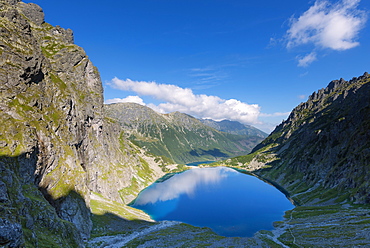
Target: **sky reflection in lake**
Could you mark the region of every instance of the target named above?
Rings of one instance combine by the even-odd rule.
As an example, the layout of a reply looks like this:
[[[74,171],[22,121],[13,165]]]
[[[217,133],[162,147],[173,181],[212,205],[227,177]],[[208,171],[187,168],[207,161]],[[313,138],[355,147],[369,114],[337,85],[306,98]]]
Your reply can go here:
[[[286,197],[282,193],[272,186],[252,176],[241,173],[229,168],[221,167],[215,168],[195,168],[176,175],[163,182],[153,184],[142,192],[131,206],[147,212],[154,219],[158,221],[163,220],[177,220],[197,226],[207,226],[213,229],[217,233],[224,236],[252,236],[255,231],[262,230],[272,230],[272,222],[281,219],[285,211],[294,207]]]
[[[226,171],[230,172],[234,171],[226,168],[221,168],[203,169],[195,168],[180,174],[177,174],[165,181],[161,183],[156,183],[149,187],[144,191],[140,193],[140,197],[136,198],[135,205],[144,205],[150,203],[154,203],[158,201],[166,201],[171,200],[177,198],[182,194],[186,194],[190,197],[193,195],[195,190],[198,185],[203,184],[211,185],[214,184],[219,183],[221,179],[227,177]],[[236,171],[233,172],[237,173]]]

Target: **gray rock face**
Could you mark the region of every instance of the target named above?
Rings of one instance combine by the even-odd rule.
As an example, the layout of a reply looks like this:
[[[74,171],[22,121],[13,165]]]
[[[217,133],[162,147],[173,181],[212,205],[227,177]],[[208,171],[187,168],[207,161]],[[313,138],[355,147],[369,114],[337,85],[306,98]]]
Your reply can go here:
[[[58,25],[54,27],[51,32],[54,37],[58,37],[58,39],[60,39],[64,42],[68,44],[73,44],[74,42],[73,31],[70,29],[66,29],[62,28]],[[76,65],[78,63],[76,63],[72,65]],[[73,54],[71,55],[75,55],[77,54]],[[70,63],[69,65],[71,65]]]
[[[66,197],[70,199],[63,199],[60,204],[57,205],[57,211],[60,218],[67,220],[75,224],[77,228],[81,233],[83,240],[87,240],[89,238],[92,226],[92,222],[90,218],[90,211],[86,208],[85,204],[84,199],[76,194],[71,194]]]
[[[44,13],[41,7],[33,3],[30,3],[26,4],[22,2],[20,3],[20,7],[23,13],[29,20],[33,22],[37,25],[40,25],[44,23]]]

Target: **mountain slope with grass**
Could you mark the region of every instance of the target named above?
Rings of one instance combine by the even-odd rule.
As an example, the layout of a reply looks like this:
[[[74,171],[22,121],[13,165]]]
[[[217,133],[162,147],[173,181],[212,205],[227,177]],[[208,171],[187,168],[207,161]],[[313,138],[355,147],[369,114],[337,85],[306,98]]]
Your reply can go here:
[[[277,183],[286,189],[296,201],[302,204],[326,204],[347,202],[366,204],[370,203],[370,174],[368,173],[370,157],[370,75],[366,73],[362,76],[346,81],[342,79],[333,81],[325,88],[313,93],[306,102],[302,103],[293,110],[288,119],[278,126],[266,139],[253,149],[252,153],[246,156],[237,157],[225,162],[225,164],[250,170]]]
[[[253,135],[240,135],[222,132],[203,124],[201,121],[191,116],[177,112],[166,114],[161,114],[156,112],[148,107],[133,103],[119,103],[115,104],[105,105],[106,114],[113,119],[116,119],[129,135],[128,138],[141,147],[145,148],[149,152],[159,156],[164,156],[178,163],[187,163],[201,161],[217,160],[248,153],[255,146],[263,139],[259,136]]]

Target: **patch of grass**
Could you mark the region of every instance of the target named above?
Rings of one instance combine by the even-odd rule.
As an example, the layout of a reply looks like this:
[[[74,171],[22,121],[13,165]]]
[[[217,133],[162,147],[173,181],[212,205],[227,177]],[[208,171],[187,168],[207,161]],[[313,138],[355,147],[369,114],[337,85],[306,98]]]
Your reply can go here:
[[[272,240],[266,237],[262,237],[264,236],[260,237],[261,240],[268,245],[269,248],[280,248],[283,247]]]
[[[150,221],[151,220],[149,216],[145,213],[142,211],[122,204],[117,202],[108,200],[100,196],[99,197],[101,200],[92,199],[90,202],[90,207],[93,214],[98,215],[103,215],[107,213],[111,213],[129,221],[138,220],[142,219]],[[98,193],[93,193],[96,194]]]
[[[54,84],[58,85],[61,90],[65,90],[67,87],[66,83],[62,80],[56,75],[52,73],[48,74],[50,75],[50,78]]]
[[[45,47],[41,47],[41,49],[43,53],[46,57],[51,58],[55,55],[61,50],[67,47],[67,46],[61,43],[55,41],[55,42],[50,41]]]
[[[339,205],[332,205],[328,206],[307,206],[309,207],[303,206],[299,206],[295,208],[292,210],[287,211],[285,218],[290,218],[291,215],[294,219],[303,218],[308,218],[323,215],[327,215],[337,213],[341,210],[341,206]]]
[[[125,247],[130,248],[135,248],[146,243],[148,241],[152,240],[151,238],[144,236],[146,237],[140,237],[139,239],[137,238],[131,241],[126,244],[125,243]]]

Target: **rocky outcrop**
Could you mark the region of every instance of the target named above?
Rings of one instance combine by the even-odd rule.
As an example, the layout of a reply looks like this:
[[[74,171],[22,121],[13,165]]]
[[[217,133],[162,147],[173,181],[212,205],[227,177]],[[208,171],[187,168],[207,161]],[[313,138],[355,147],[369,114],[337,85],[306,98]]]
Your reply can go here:
[[[33,3],[27,3],[29,4],[24,3],[20,3],[20,7],[22,12],[25,16],[27,18],[32,22],[36,24],[37,25],[42,25],[44,22],[44,13],[41,7]]]
[[[24,245],[46,247],[76,247],[84,245],[82,240],[89,237],[92,224],[90,217],[94,207],[90,203],[90,194],[97,194],[101,197],[120,204],[127,203],[144,187],[162,175],[160,159],[154,159],[124,138],[123,131],[117,123],[104,115],[102,94],[103,90],[99,74],[83,50],[83,49],[73,44],[73,31],[45,23],[43,10],[38,5],[12,0],[0,0],[0,7],[0,136],[0,202],[1,224],[0,245],[15,247]]]
[[[239,155],[246,154],[256,145],[263,140],[261,137],[253,135],[241,135],[228,133],[219,131],[202,123],[201,121],[191,116],[179,112],[175,112],[167,114],[161,114],[154,111],[148,107],[133,103],[119,103],[115,104],[105,105],[106,113],[112,118],[116,119],[125,130],[128,138],[148,151],[159,156],[163,156],[171,159],[177,163],[188,163],[198,161],[216,160]]]

